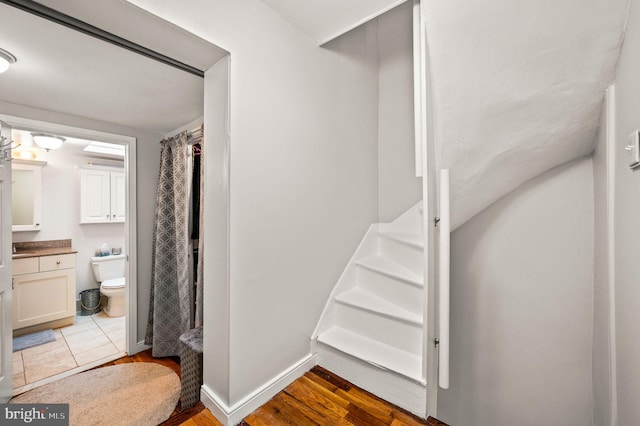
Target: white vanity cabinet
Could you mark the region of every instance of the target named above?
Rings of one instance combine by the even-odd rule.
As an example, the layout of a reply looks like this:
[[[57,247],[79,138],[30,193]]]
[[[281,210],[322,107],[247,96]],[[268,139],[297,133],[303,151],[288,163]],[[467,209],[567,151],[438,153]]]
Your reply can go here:
[[[125,221],[125,175],[123,170],[119,170],[95,168],[82,168],[80,171],[80,179],[81,223],[121,223]]]
[[[29,327],[29,332],[38,330],[37,325],[44,325],[42,329],[62,326],[71,324],[75,321],[76,307],[76,281],[75,254],[51,255],[12,259],[13,273],[13,330]]]

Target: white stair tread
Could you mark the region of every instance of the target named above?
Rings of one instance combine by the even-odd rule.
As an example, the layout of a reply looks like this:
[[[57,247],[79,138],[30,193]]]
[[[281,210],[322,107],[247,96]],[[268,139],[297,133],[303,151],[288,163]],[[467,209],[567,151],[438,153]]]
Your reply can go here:
[[[358,287],[355,287],[343,293],[335,296],[335,302],[362,309],[418,326],[422,326],[422,317],[388,301],[370,292]]]
[[[377,254],[360,260],[356,261],[356,265],[361,266],[370,270],[419,286],[423,287],[423,277],[417,274],[387,257],[380,254]]]
[[[399,232],[385,231],[380,231],[378,234],[382,237],[389,239],[395,240],[420,249],[424,249],[424,239],[422,234],[410,233]]]
[[[318,341],[322,343],[374,365],[397,373],[422,383],[422,368],[421,357],[349,331],[335,326],[318,336]]]

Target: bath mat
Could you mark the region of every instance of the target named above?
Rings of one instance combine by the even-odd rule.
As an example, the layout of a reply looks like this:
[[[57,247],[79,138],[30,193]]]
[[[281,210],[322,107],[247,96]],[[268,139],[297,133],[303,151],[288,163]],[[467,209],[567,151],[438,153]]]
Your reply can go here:
[[[70,426],[101,425],[109,426],[118,425],[155,426],[168,419],[176,406],[180,396],[180,381],[177,374],[169,368],[158,364],[141,362],[134,362],[99,368],[74,375],[51,383],[21,394],[10,400],[8,404],[63,403],[69,404]]]
[[[55,341],[56,339],[54,333],[52,329],[48,329],[41,331],[32,333],[17,337],[13,339],[13,352],[15,352],[43,344]]]

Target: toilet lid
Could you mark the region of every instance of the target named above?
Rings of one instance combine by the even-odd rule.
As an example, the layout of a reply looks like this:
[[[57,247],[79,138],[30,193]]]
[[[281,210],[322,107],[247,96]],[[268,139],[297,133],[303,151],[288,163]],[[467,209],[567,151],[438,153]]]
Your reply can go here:
[[[101,283],[102,288],[121,288],[125,286],[125,277],[121,277],[113,279],[107,280],[106,280]]]

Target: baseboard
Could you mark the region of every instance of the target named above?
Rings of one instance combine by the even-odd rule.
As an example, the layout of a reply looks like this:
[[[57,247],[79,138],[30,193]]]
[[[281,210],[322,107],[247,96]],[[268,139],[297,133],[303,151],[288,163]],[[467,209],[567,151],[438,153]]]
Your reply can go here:
[[[203,403],[224,426],[231,426],[239,424],[243,419],[268,401],[294,381],[316,365],[316,354],[310,354],[281,373],[241,400],[231,406],[226,405],[205,383],[201,389],[201,399]]]
[[[132,346],[128,352],[128,355],[133,355],[140,352],[144,351],[152,347],[151,345],[148,345],[143,342],[145,341],[138,341]]]

